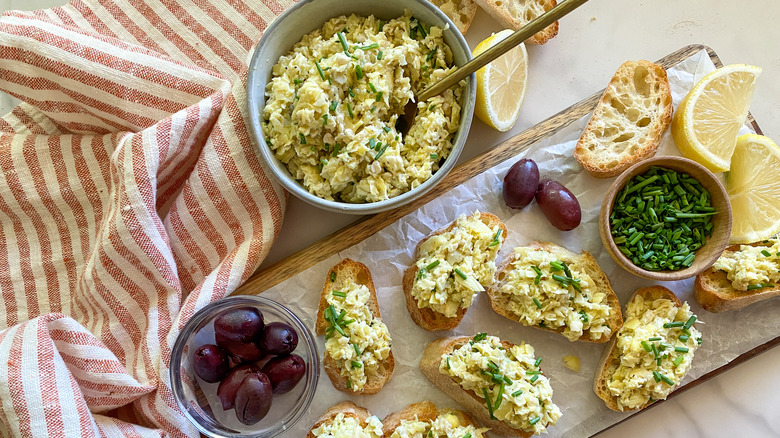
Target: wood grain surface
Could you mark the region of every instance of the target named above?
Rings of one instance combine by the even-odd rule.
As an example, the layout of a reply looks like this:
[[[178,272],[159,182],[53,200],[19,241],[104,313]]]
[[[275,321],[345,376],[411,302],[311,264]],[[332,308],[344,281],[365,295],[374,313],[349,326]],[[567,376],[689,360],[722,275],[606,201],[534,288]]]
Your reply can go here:
[[[357,244],[456,186],[506,160],[514,157],[534,144],[550,136],[593,111],[604,90],[602,89],[589,97],[565,109],[484,153],[455,168],[436,188],[414,202],[393,210],[366,217],[324,238],[310,246],[254,274],[231,295],[253,295],[258,294],[290,278],[338,252]],[[779,336],[744,353],[728,363],[692,381],[670,394],[670,398],[698,385],[721,373],[738,365],[759,354],[780,344]],[[701,51],[705,50],[717,68],[723,65],[716,53],[709,47],[702,45],[688,45],[656,61],[668,69]],[[751,114],[748,114],[748,122],[757,134],[763,133]],[[660,401],[636,413],[641,413],[664,402]],[[628,417],[606,428],[602,432],[630,418]]]

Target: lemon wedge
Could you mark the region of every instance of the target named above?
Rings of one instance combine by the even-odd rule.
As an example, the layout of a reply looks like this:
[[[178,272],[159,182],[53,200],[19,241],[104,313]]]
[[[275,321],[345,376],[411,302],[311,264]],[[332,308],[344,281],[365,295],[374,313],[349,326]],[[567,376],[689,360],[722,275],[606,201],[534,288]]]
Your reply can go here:
[[[732,207],[733,222],[730,240],[731,244],[742,243],[749,243],[768,239],[780,231],[780,149],[769,137],[753,134],[739,136],[731,162],[731,169],[726,175],[726,187]]]
[[[683,155],[698,162],[714,172],[727,171],[735,148],[738,131],[745,122],[755,87],[756,81],[762,70],[758,67],[742,64],[736,64],[720,68],[708,74],[695,85],[682,100],[673,119],[671,132],[676,143]]]
[[[522,43],[477,71],[477,94],[475,106],[475,112],[478,118],[496,130],[504,132],[512,128],[518,117],[524,98],[527,80],[527,53],[525,45]],[[506,29],[490,36],[477,45],[473,52],[474,57],[493,46],[513,33],[511,29]]]

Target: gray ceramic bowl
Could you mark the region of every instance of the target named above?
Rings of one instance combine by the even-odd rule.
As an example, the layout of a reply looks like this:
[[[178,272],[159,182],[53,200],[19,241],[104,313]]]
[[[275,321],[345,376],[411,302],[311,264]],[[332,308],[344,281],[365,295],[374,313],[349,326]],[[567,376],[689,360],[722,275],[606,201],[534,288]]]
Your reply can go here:
[[[265,86],[271,76],[271,70],[281,56],[289,52],[294,44],[300,41],[304,35],[322,27],[328,19],[343,15],[355,14],[365,16],[372,14],[382,19],[391,19],[403,15],[405,9],[409,9],[414,16],[427,24],[447,28],[444,32],[444,39],[453,52],[455,64],[460,66],[471,60],[471,52],[465,39],[448,17],[426,0],[302,0],[273,21],[261,38],[249,64],[247,95],[252,136],[268,169],[284,188],[303,201],[326,210],[351,214],[371,214],[392,209],[408,203],[424,195],[440,182],[454,166],[464,146],[472,120],[476,93],[476,77],[473,73],[468,79],[463,97],[460,127],[453,140],[453,148],[450,155],[438,171],[428,180],[416,188],[396,197],[377,202],[358,204],[325,200],[310,193],[291,176],[284,164],[277,160],[267,144],[261,126],[261,115],[265,100]]]

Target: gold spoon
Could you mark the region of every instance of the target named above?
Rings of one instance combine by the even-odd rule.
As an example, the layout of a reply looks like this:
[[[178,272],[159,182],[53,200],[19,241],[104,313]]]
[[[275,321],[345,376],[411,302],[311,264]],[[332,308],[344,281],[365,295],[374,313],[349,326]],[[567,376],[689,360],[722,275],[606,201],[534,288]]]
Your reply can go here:
[[[404,114],[397,119],[396,128],[406,136],[417,111],[417,102],[421,102],[439,94],[446,90],[513,48],[583,4],[589,0],[565,0],[527,24],[508,37],[491,47],[462,66],[453,71],[447,76],[438,82],[426,88],[417,96],[417,100],[410,99],[404,109]]]

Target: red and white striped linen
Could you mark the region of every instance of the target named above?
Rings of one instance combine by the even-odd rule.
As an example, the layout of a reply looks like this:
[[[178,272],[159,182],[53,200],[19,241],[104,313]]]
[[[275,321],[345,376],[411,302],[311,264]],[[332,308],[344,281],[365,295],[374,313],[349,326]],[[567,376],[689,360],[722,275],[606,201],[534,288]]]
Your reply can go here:
[[[286,195],[265,173],[248,135],[245,96],[246,59],[268,23],[292,4],[292,0],[75,0],[63,7],[29,12],[6,12],[0,19],[0,89],[25,102],[0,120],[0,410],[0,436],[197,436],[197,431],[184,419],[172,397],[168,375],[169,352],[182,324],[203,305],[228,295],[256,269],[280,230]]]

